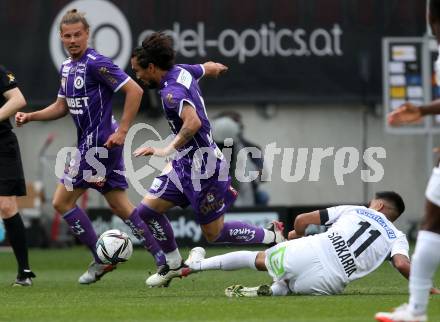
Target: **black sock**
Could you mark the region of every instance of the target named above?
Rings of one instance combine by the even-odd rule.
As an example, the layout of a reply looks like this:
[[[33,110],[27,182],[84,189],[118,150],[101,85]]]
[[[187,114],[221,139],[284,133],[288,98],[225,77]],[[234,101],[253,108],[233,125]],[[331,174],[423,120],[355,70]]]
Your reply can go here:
[[[19,213],[7,219],[3,219],[4,223],[5,229],[9,238],[10,245],[12,246],[18,265],[18,274],[21,275],[24,273],[24,270],[29,270],[28,255],[28,250],[26,238],[25,229],[22,219]]]

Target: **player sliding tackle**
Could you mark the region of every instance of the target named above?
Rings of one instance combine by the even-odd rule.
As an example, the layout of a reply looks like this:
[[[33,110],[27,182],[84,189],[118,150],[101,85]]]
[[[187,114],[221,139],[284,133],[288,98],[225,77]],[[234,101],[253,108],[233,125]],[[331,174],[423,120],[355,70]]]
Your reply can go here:
[[[274,280],[274,284],[254,287],[247,287],[236,285],[226,288],[225,293],[229,297],[277,296],[292,294],[328,295],[341,293],[349,283],[374,271],[386,258],[390,259],[394,267],[405,277],[409,278],[410,264],[408,254],[409,246],[405,235],[392,224],[404,211],[404,202],[396,192],[378,192],[367,208],[362,206],[339,206],[299,215],[295,220],[294,230],[289,233],[289,241],[283,242],[264,251],[239,251],[204,259],[204,249],[199,247],[192,250],[187,261],[189,268],[186,273],[208,270],[234,270],[244,268],[267,271]],[[322,225],[333,225],[327,232],[312,236],[304,237],[306,227],[311,224]],[[440,291],[433,289],[436,294]]]
[[[154,180],[148,194],[137,208],[138,213],[149,226],[161,247],[166,254],[167,263],[158,268],[158,272],[147,279],[147,286],[166,286],[173,277],[181,276],[185,267],[177,247],[172,228],[165,214],[170,208],[177,206],[185,207],[191,205],[194,211],[196,221],[200,224],[204,236],[209,242],[218,243],[251,244],[262,243],[267,244],[282,241],[282,226],[278,223],[272,223],[270,230],[237,221],[224,223],[224,214],[236,199],[236,192],[231,186],[231,179],[228,175],[228,165],[225,158],[212,139],[211,129],[198,81],[204,76],[216,77],[227,70],[227,67],[219,63],[209,62],[202,65],[174,65],[175,55],[171,37],[161,33],[154,33],[143,41],[141,46],[135,49],[131,60],[132,68],[138,78],[151,88],[158,88],[168,122],[175,137],[165,148],[143,147],[134,152],[136,156],[148,156],[153,155],[163,157],[170,156],[177,150],[178,152],[170,167]]]

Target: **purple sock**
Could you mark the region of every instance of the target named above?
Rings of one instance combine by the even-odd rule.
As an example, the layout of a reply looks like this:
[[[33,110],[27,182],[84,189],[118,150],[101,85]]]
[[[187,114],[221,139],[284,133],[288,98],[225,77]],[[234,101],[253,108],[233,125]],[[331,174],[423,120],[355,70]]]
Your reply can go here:
[[[139,215],[136,207],[132,213],[129,218],[124,221],[131,229],[136,238],[139,239],[144,246],[153,256],[155,260],[157,266],[160,266],[166,264],[166,259],[165,255],[163,251],[147,226]]]
[[[171,225],[168,219],[164,214],[160,214],[141,202],[137,208],[139,215],[142,219],[148,226],[152,234],[159,244],[161,248],[165,253],[169,253],[177,249],[177,244],[175,240],[174,233]]]
[[[76,207],[72,209],[63,215],[64,220],[67,222],[72,233],[84,244],[90,249],[96,262],[101,263],[97,255],[96,250],[96,243],[98,238],[90,220],[86,213],[80,208],[76,206]]]
[[[220,234],[214,243],[221,243],[244,244],[258,244],[263,242],[264,234],[264,229],[260,227],[253,226],[244,222],[234,221],[229,222],[225,222],[222,230]]]

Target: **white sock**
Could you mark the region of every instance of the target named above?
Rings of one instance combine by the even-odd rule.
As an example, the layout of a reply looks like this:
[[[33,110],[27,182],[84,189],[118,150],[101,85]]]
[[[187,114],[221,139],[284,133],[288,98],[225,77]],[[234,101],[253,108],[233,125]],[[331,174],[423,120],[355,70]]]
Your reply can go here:
[[[178,248],[177,248],[173,251],[165,254],[167,263],[168,264],[170,268],[176,268],[180,266],[182,261],[182,257],[181,256]]]
[[[256,270],[255,263],[256,257],[258,253],[257,251],[238,251],[203,259],[199,262],[191,263],[190,268],[197,271],[204,270],[223,270],[227,271],[231,270],[235,270],[243,268],[251,268]]]
[[[409,286],[410,292],[410,302],[409,300],[410,310],[417,315],[426,313],[431,289],[433,276],[440,262],[440,234],[427,231],[420,231],[418,235],[415,251],[412,258],[410,278]]]
[[[265,244],[270,244],[274,242],[275,240],[275,233],[266,229],[264,229],[264,235],[262,243]]]
[[[289,289],[286,282],[284,281],[279,281],[275,282],[271,285],[272,295],[273,296],[285,296],[289,293]]]

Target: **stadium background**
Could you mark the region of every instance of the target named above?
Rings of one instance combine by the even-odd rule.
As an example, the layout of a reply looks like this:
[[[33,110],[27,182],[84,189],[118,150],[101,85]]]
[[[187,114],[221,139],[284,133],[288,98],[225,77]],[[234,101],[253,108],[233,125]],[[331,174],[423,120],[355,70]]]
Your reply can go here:
[[[401,193],[407,204],[406,216],[398,222],[405,230],[421,217],[427,174],[424,136],[402,136],[385,134],[382,104],[382,38],[392,36],[422,36],[425,31],[425,2],[416,0],[372,0],[360,1],[338,0],[288,0],[262,1],[242,0],[238,11],[236,1],[205,1],[201,0],[173,1],[111,1],[97,0],[65,1],[0,1],[0,26],[3,31],[0,62],[13,70],[28,101],[27,110],[38,109],[55,100],[59,83],[56,56],[62,46],[50,36],[58,27],[57,16],[73,6],[88,12],[95,48],[110,56],[130,73],[128,53],[149,30],[171,30],[177,41],[178,62],[195,63],[210,60],[222,62],[230,67],[230,71],[218,80],[206,80],[201,84],[210,118],[225,110],[235,110],[242,114],[246,137],[263,147],[274,141],[281,148],[301,148],[354,147],[362,154],[367,147],[381,146],[386,149],[386,159],[378,159],[384,169],[384,178],[375,184],[361,181],[362,162],[353,173],[344,176],[344,185],[337,185],[334,176],[334,156],[322,162],[319,182],[308,182],[308,171],[305,178],[295,183],[284,182],[280,176],[281,158],[275,157],[272,180],[261,186],[270,194],[270,206],[281,207],[309,206],[318,208],[329,204],[350,203],[365,203],[376,190],[395,189]],[[57,121],[46,123],[33,123],[15,131],[20,142],[27,182],[42,182],[46,200],[41,212],[28,214],[53,216],[50,201],[57,180],[53,174],[54,157],[61,147],[75,145],[75,131],[69,116]],[[158,113],[154,93],[150,92],[136,120],[150,124],[165,138],[169,133],[168,124]],[[104,208],[104,200],[92,191],[88,198],[88,207]],[[40,153],[51,132],[54,140],[44,153],[45,158],[40,158]],[[128,195],[137,204],[142,197],[131,188]],[[121,113],[121,97],[113,104],[116,117]],[[148,186],[158,171],[142,181]],[[136,147],[148,138],[136,139]],[[146,161],[136,160],[134,164],[138,167]],[[92,12],[98,12],[95,26]]]

